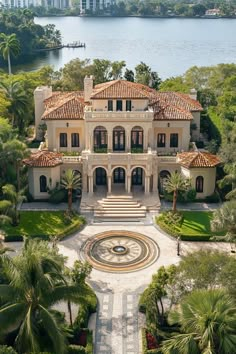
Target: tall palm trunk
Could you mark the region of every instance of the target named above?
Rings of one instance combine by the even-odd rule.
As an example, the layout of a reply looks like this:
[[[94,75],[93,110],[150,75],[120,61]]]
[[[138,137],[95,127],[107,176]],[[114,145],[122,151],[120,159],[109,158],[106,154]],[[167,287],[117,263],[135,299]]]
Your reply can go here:
[[[72,190],[70,187],[68,190],[68,210],[71,211],[72,207]]]
[[[177,190],[174,190],[173,197],[173,209],[172,207],[174,213],[175,211],[176,213],[177,196]]]
[[[72,311],[71,306],[71,302],[69,301],[68,300],[67,304],[69,315],[70,323],[71,327],[73,324]]]
[[[11,65],[10,54],[10,50],[8,53],[8,71],[10,76],[12,74],[11,69]]]

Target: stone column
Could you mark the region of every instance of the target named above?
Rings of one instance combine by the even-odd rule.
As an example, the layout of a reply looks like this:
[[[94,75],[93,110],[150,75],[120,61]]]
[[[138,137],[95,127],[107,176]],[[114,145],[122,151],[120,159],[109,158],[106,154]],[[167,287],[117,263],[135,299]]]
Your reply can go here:
[[[154,175],[153,173],[153,192],[157,192],[158,188],[158,176],[156,172]]]
[[[92,195],[93,193],[93,175],[91,176],[89,176],[89,194]]]
[[[126,152],[130,152],[131,148],[131,134],[130,130],[126,130],[125,133],[125,140],[126,140],[125,144],[125,148]]]
[[[112,178],[111,176],[108,176],[108,194],[112,193],[111,192]]]
[[[108,131],[107,135],[108,143],[108,152],[112,152],[113,151],[112,136],[112,131]]]
[[[131,176],[127,176],[127,193],[131,193]]]
[[[146,130],[144,130],[143,139],[144,139],[143,144],[144,151],[146,151],[148,147],[148,131]]]
[[[145,194],[149,194],[150,192],[150,176],[145,176]]]

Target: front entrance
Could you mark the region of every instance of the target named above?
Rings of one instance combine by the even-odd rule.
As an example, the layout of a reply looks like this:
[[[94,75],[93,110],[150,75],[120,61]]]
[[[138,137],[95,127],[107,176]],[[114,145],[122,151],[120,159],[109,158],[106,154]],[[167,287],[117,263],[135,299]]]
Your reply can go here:
[[[118,184],[125,183],[125,170],[123,168],[119,167],[115,169],[113,173],[113,182],[114,184]]]
[[[107,184],[107,180],[106,171],[104,168],[97,168],[96,171],[96,185],[105,185]]]
[[[134,169],[132,173],[132,185],[142,185],[143,179],[143,175],[142,177],[143,173],[142,168],[138,167]]]

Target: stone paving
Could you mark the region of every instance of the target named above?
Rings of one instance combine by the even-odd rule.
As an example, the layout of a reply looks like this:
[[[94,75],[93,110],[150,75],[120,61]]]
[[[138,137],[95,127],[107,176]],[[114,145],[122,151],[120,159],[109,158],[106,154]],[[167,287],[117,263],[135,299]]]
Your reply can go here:
[[[141,233],[153,239],[158,245],[160,252],[159,258],[152,264],[146,268],[130,273],[107,273],[93,268],[88,281],[95,291],[98,298],[98,311],[95,316],[95,321],[91,321],[90,328],[94,330],[95,354],[141,354],[141,341],[140,330],[144,323],[142,315],[138,313],[138,302],[139,296],[151,280],[152,276],[161,265],[167,266],[171,264],[177,264],[181,258],[177,256],[176,240],[166,235],[152,225],[124,225],[102,225],[87,225],[81,232],[66,239],[59,243],[59,250],[63,255],[68,257],[68,266],[72,266],[75,260],[79,259],[84,260],[84,256],[81,250],[84,243],[91,237],[99,233],[111,230],[125,230]],[[200,249],[219,249],[230,253],[230,245],[225,243],[193,242],[181,242],[181,255]],[[17,252],[20,252],[21,243],[11,243],[11,247],[15,248]]]

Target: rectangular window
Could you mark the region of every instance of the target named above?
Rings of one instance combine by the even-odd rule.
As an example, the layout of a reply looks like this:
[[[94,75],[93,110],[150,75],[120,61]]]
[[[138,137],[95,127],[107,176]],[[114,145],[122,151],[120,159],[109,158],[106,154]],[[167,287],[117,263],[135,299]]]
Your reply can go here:
[[[67,147],[67,133],[60,133],[60,147]]]
[[[74,147],[79,147],[79,134],[77,133],[72,133],[71,136],[71,146]]]
[[[157,147],[165,147],[166,143],[166,134],[162,133],[159,133],[157,137]]]
[[[122,111],[122,100],[117,100],[116,103],[116,110],[118,111]]]
[[[132,104],[131,100],[126,100],[126,111],[131,111],[132,109]]]
[[[173,133],[171,134],[170,135],[170,147],[177,148],[178,146],[178,135],[177,133]]]
[[[112,100],[108,100],[108,111],[113,111],[113,101]]]

